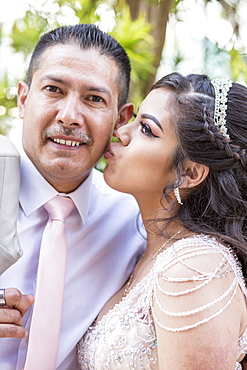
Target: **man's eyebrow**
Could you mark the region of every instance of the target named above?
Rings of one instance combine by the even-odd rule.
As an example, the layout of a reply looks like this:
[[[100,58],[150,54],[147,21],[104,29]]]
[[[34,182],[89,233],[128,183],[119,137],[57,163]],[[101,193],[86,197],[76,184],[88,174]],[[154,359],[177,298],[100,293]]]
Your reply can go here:
[[[42,81],[46,80],[50,80],[63,85],[69,85],[69,84],[66,80],[55,76],[50,74],[43,76],[41,79]],[[110,91],[107,89],[103,87],[93,86],[89,86],[85,85],[86,90],[93,92],[105,93],[106,94],[110,96],[111,96]]]
[[[142,113],[141,118],[144,118],[152,120],[162,131],[163,133],[163,129],[160,123],[157,118],[151,115],[147,114],[143,114]]]
[[[110,91],[102,87],[90,86],[86,86],[86,88],[88,91],[97,92],[104,93],[110,96],[111,96]]]
[[[66,81],[53,75],[47,74],[49,75],[44,75],[41,79],[42,81],[47,80],[52,80],[52,81],[66,85],[67,85]]]

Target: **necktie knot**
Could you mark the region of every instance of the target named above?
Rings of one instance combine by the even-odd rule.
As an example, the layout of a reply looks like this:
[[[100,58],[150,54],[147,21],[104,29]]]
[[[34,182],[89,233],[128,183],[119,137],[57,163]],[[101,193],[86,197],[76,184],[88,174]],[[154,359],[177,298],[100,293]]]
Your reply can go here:
[[[56,196],[43,205],[45,206],[44,207],[49,214],[51,220],[59,220],[63,222],[64,222],[71,212],[75,206],[75,205],[71,198],[70,197],[62,196]]]

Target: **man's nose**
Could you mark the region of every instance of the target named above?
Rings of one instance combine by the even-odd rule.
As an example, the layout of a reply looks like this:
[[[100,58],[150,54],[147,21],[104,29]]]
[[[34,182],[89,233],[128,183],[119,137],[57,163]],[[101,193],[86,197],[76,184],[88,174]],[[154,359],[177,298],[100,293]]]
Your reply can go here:
[[[57,122],[67,127],[76,126],[80,126],[83,124],[84,120],[82,113],[80,109],[81,105],[81,103],[78,98],[73,95],[71,96],[67,96],[60,102],[58,110],[56,117]]]

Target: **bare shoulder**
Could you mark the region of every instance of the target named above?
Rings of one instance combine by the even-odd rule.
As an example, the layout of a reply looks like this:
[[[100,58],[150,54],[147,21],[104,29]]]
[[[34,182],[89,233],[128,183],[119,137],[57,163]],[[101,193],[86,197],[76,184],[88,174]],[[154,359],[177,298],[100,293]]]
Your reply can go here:
[[[194,327],[208,321],[212,318],[216,316],[229,306],[238,292],[239,283],[242,279],[238,275],[239,267],[230,250],[213,239],[196,237],[191,237],[174,244],[171,248],[171,255],[169,260],[160,271],[154,293],[154,297],[160,308],[165,304],[166,308],[170,306],[170,310],[164,310],[168,317],[180,318],[190,326]],[[176,312],[178,307],[182,307],[181,313]],[[192,317],[197,318],[193,324]]]
[[[226,247],[213,240],[209,240],[202,238],[190,238],[186,241],[175,243],[169,252],[170,256],[159,273],[154,291],[152,311],[159,344],[169,343],[167,348],[160,351],[158,356],[169,363],[169,356],[179,352],[184,361],[182,369],[193,369],[192,363],[200,369],[216,369],[235,368],[238,339],[243,329],[246,325],[246,308],[245,297],[239,285],[239,279],[237,275],[237,262]],[[180,369],[179,364],[170,364],[170,369]],[[222,362],[222,355],[227,349],[228,357]],[[189,352],[192,356],[191,361],[188,357]],[[186,360],[189,364],[185,366]],[[206,349],[207,354],[203,355]]]
[[[169,249],[169,258],[164,260],[163,267],[161,262],[161,275],[168,280],[181,282],[186,280],[191,281],[191,279],[196,281],[208,278],[219,274],[219,271],[227,273],[231,271],[236,272],[239,268],[238,263],[231,252],[230,248],[220,243],[213,238],[202,235],[196,235],[182,239],[172,245]]]

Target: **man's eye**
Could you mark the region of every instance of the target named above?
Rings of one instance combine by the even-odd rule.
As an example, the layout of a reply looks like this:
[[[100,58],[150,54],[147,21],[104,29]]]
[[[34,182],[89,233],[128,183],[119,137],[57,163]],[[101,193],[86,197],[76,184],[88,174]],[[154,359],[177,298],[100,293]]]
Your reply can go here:
[[[92,95],[91,97],[90,95],[88,99],[94,102],[104,102],[104,99],[101,97],[96,95]]]
[[[51,85],[49,85],[45,87],[45,90],[51,92],[59,92],[60,91],[58,87]]]

